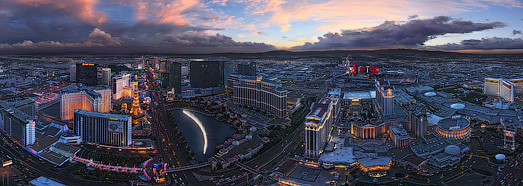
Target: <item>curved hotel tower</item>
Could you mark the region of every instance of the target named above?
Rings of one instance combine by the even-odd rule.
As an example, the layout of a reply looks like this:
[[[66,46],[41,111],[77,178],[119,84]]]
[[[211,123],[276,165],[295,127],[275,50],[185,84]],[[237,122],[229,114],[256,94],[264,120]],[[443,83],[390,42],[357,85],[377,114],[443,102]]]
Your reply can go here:
[[[281,83],[271,80],[260,77],[240,76],[234,83],[233,99],[236,104],[246,105],[259,108],[260,109],[271,113],[277,117],[282,118],[287,117],[288,113],[287,106],[287,97],[288,91],[282,87]]]

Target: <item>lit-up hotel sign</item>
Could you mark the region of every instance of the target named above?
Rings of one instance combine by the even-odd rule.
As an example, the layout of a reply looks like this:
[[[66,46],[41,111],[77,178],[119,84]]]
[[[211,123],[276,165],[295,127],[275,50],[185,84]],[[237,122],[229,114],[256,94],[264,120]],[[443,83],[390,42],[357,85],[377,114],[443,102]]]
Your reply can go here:
[[[82,66],[94,66],[94,64],[86,63],[82,63]]]
[[[13,161],[12,160],[8,160],[8,161],[3,162],[3,167],[5,167],[13,164]]]

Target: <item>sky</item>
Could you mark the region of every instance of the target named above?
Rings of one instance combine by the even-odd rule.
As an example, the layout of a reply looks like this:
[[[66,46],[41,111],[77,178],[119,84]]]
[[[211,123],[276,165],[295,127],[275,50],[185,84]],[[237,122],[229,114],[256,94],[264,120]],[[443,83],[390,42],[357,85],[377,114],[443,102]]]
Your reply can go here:
[[[295,51],[324,50],[410,48],[428,50],[475,51],[503,51],[523,49],[523,0],[269,0],[0,0],[0,52],[65,52],[70,51],[129,53],[139,52],[162,53],[208,53],[231,52],[260,52],[274,50],[290,50]]]

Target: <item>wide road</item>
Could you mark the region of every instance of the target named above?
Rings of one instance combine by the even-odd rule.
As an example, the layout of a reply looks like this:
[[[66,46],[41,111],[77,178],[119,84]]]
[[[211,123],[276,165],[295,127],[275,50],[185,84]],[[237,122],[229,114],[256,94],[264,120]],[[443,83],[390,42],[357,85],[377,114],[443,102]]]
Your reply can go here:
[[[74,177],[69,174],[63,174],[63,172],[56,172],[51,170],[49,166],[41,161],[36,157],[20,147],[16,148],[18,145],[16,144],[12,146],[0,139],[0,152],[4,154],[8,155],[12,158],[15,165],[20,168],[28,168],[32,171],[40,175],[57,181],[64,184],[73,186],[76,185],[81,186],[90,184],[99,186],[110,185],[118,185],[116,184],[111,184],[102,182],[92,181]],[[70,173],[70,169],[61,170]],[[3,133],[1,137],[4,137]]]

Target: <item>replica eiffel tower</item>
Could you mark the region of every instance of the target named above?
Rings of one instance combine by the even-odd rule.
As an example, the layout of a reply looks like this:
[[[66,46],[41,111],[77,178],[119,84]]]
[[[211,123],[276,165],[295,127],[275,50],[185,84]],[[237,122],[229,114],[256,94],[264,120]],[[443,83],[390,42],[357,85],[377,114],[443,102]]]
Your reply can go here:
[[[138,78],[136,74],[135,77],[133,92],[133,98],[132,105],[131,109],[129,113],[133,118],[133,124],[138,124],[141,118],[144,116],[140,106],[139,94],[138,85]]]

